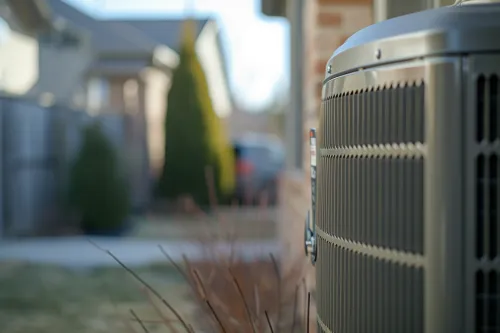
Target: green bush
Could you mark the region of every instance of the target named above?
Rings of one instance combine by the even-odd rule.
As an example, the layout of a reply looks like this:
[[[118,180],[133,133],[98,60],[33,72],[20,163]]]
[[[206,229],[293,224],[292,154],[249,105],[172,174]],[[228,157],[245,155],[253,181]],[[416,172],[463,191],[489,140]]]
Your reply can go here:
[[[81,220],[83,230],[92,233],[104,233],[120,229],[123,225],[129,213],[130,207],[129,197],[126,182],[121,173],[117,155],[113,146],[103,132],[99,122],[94,122],[84,130],[82,147],[70,172],[69,187],[69,199],[71,207]]]
[[[214,111],[210,97],[206,78],[195,51],[195,43],[193,22],[187,21],[180,50],[180,62],[173,74],[172,85],[167,100],[167,110],[165,124],[166,141],[165,148],[165,162],[158,186],[158,193],[161,197],[176,200],[179,196],[190,195],[198,205],[205,206],[209,203],[206,170],[208,166],[212,171],[216,194],[221,202],[232,194],[235,182],[234,163],[234,157],[221,120]]]

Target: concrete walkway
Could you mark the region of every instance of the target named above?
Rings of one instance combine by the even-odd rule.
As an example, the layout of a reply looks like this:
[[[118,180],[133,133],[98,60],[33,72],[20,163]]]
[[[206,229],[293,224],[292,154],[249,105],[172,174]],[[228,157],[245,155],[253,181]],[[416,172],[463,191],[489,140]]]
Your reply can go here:
[[[109,256],[104,250],[108,250],[130,267],[134,267],[167,262],[159,247],[161,245],[174,261],[181,261],[184,253],[191,260],[199,260],[207,257],[206,250],[198,243],[190,242],[124,238],[88,237],[65,237],[63,238],[41,238],[20,240],[0,241],[0,261],[24,261],[34,263],[59,265],[70,268],[86,268],[118,266],[114,259]],[[247,260],[269,257],[270,252],[279,256],[278,244],[274,241],[246,242],[239,242],[235,245],[234,250],[237,256]],[[217,250],[224,254],[230,254],[230,245],[222,243],[215,245]]]

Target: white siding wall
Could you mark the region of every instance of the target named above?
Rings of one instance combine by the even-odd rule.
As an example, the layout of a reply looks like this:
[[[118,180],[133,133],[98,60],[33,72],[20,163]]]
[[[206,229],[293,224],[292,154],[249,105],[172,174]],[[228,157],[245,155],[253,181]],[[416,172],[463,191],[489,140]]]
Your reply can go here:
[[[144,71],[142,76],[145,84],[145,108],[147,127],[147,135],[150,165],[151,170],[154,175],[158,175],[163,165],[164,159],[165,128],[164,125],[166,112],[167,94],[170,87],[170,78],[163,72],[157,69],[149,68]]]
[[[202,66],[206,74],[209,88],[209,91],[215,110],[220,117],[225,117],[229,115],[232,107],[229,92],[228,83],[224,75],[224,64],[218,46],[217,35],[218,33],[216,24],[212,22],[209,22],[201,33],[196,44],[196,49]]]

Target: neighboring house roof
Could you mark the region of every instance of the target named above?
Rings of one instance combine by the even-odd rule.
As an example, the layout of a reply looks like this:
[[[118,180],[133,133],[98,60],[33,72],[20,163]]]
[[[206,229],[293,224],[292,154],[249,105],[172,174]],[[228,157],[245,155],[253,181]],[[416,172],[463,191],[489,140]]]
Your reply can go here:
[[[184,20],[180,19],[170,20],[103,20],[96,19],[81,11],[62,0],[46,0],[49,4],[54,17],[60,17],[82,29],[88,30],[92,34],[95,51],[101,56],[112,55],[120,55],[129,56],[135,54],[136,56],[147,55],[151,55],[158,45],[164,45],[174,50],[178,48],[180,34]],[[198,36],[208,20],[196,20]]]
[[[106,21],[107,24],[114,24],[118,23],[122,26],[127,26],[141,33],[154,43],[166,45],[175,51],[179,51],[180,41],[182,34],[184,19],[171,19],[167,20],[120,20],[119,22],[115,21]],[[206,24],[211,20],[205,19],[195,20],[196,26],[196,35],[199,36]]]
[[[128,19],[100,19],[80,10],[63,0],[0,0],[0,16],[10,16],[13,22],[18,22],[27,27],[31,19],[37,18],[37,25],[29,26],[32,31],[31,36],[36,37],[43,27],[41,23],[48,22],[51,28],[48,34],[42,34],[52,40],[52,31],[57,31],[57,36],[61,32],[74,32],[88,37],[86,47],[91,54],[85,68],[85,74],[114,75],[139,75],[143,69],[153,66],[166,70],[173,68],[178,64],[178,49],[181,45],[180,40],[185,19],[161,19],[150,20]],[[193,19],[196,26],[196,42],[200,52],[200,60],[204,65],[209,83],[214,105],[218,105],[218,109],[229,112],[234,102],[230,93],[227,66],[222,49],[219,30],[216,21],[206,19]],[[15,15],[10,15],[8,11],[13,11]]]
[[[97,56],[90,70],[92,72],[111,74],[129,74],[136,73],[142,69],[153,64],[159,64],[168,68],[174,67],[177,63],[178,59],[177,51],[180,46],[180,40],[185,19],[161,19],[150,20],[128,19],[98,19],[76,8],[62,0],[44,0],[49,4],[54,21],[59,17],[65,19],[67,23],[89,32],[92,37],[92,44]],[[225,55],[222,51],[222,46],[218,29],[214,20],[206,19],[194,19],[196,26],[196,35],[198,42],[202,40],[203,32],[209,30],[216,37],[214,41],[220,60],[220,69],[210,68],[217,73],[212,74],[220,78],[216,82],[224,81],[212,87],[215,100],[223,101],[226,97],[217,97],[227,95],[230,105],[234,104],[233,97],[229,92],[228,84],[229,80]],[[222,71],[221,79],[218,71]],[[207,67],[213,67],[215,63]]]
[[[40,31],[46,30],[51,28],[50,13],[44,0],[0,0],[0,15],[9,25],[10,29],[29,35],[34,35]]]

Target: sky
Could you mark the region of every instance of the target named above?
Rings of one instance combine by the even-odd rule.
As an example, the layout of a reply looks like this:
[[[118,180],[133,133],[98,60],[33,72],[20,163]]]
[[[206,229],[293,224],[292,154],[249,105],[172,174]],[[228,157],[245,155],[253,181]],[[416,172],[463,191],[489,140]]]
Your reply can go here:
[[[228,63],[230,85],[237,102],[246,108],[257,109],[264,107],[276,94],[287,88],[289,80],[288,70],[289,58],[289,31],[287,21],[282,18],[269,18],[260,13],[260,0],[110,0],[66,0],[102,17],[139,17],[143,18],[174,17],[183,16],[190,11],[199,16],[209,15],[218,20],[221,26],[224,46]]]

